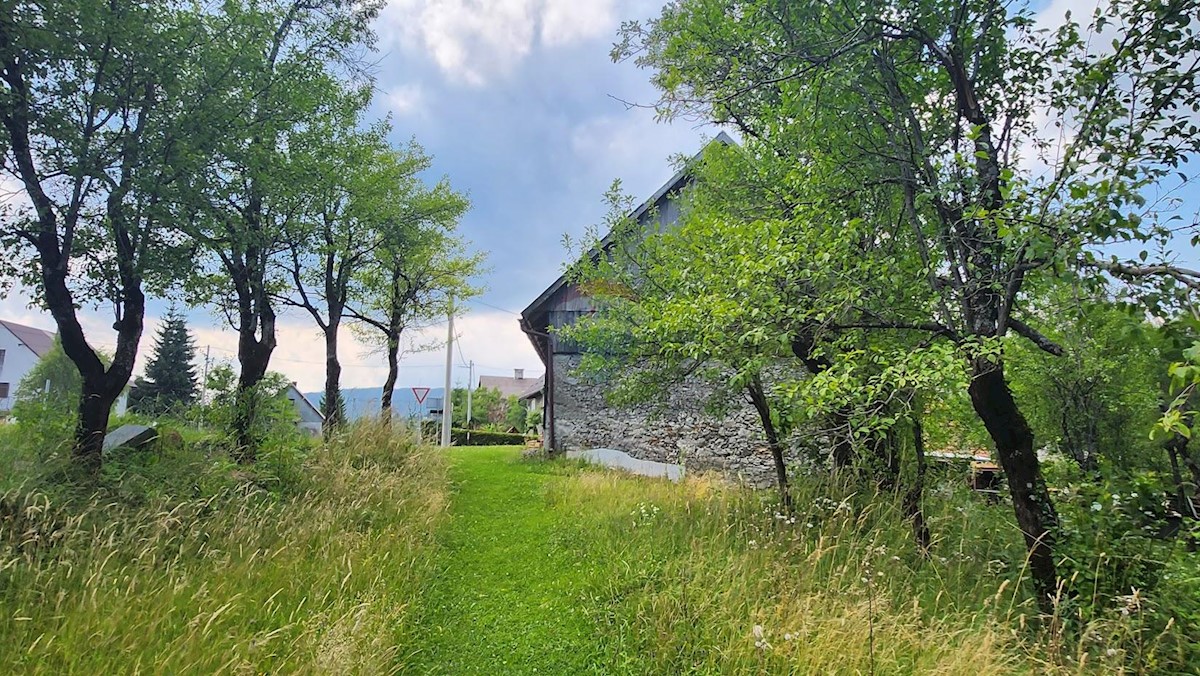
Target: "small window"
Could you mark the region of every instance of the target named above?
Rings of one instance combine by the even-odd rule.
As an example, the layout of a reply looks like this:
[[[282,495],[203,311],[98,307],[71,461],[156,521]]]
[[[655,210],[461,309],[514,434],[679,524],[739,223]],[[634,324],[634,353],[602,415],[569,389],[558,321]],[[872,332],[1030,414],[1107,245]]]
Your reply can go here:
[[[4,364],[5,360],[6,350],[0,348],[0,371],[2,371]]]
[[[10,383],[0,383],[0,399],[5,399],[9,398],[10,392]]]

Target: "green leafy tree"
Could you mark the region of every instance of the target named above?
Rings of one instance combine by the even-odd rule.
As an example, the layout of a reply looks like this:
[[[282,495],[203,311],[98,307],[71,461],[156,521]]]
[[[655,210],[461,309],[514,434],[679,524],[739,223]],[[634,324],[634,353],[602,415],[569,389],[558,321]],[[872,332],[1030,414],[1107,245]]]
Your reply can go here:
[[[202,407],[202,418],[222,433],[230,444],[233,456],[237,457],[242,430],[240,426],[248,417],[237,409],[248,401],[255,407],[257,414],[249,418],[254,426],[252,433],[259,438],[289,439],[296,431],[297,413],[287,394],[291,382],[282,373],[270,372],[248,393],[239,398],[239,380],[237,372],[230,363],[220,363],[210,369],[206,383],[206,391],[212,396]]]
[[[129,406],[134,412],[153,415],[180,410],[196,402],[198,395],[198,381],[195,365],[195,345],[187,329],[185,317],[172,307],[167,314],[155,340],[152,355],[147,365],[145,377],[137,378],[129,395]]]
[[[526,418],[526,407],[519,402],[516,396],[510,396],[504,399],[505,408],[504,423],[506,429],[514,429],[519,433],[524,433],[526,430],[525,424]]]
[[[82,386],[82,378],[56,337],[51,349],[35,363],[18,384],[15,394],[16,402],[29,401],[38,401],[48,403],[65,415],[71,415]]]
[[[897,486],[900,444],[891,427],[903,419],[920,435],[912,400],[919,388],[929,388],[944,371],[926,364],[904,371],[886,368],[886,362],[853,369],[813,350],[813,321],[795,310],[816,287],[806,256],[789,241],[787,224],[764,191],[746,180],[746,166],[737,149],[714,144],[703,160],[689,167],[694,176],[679,221],[660,229],[652,214],[645,224],[627,220],[628,203],[615,188],[610,194],[610,235],[595,244],[595,254],[573,269],[572,280],[599,302],[599,310],[561,333],[586,347],[580,370],[606,383],[610,400],[618,404],[659,402],[676,384],[697,377],[712,386],[709,406],[719,411],[744,400],[757,413],[772,456],[782,502],[790,503],[785,452],[794,431],[803,428],[807,437],[822,433],[836,439],[834,465],[850,464],[856,443],[880,457],[871,463],[884,484]],[[915,495],[908,501],[922,548],[929,546],[920,510],[920,484],[914,480]],[[908,347],[877,340],[866,353],[875,355]],[[923,442],[909,446],[918,467],[914,479],[923,473]],[[807,377],[796,362],[801,362],[813,377]]]
[[[1033,432],[1010,390],[1003,347],[1014,335],[1056,355],[1063,351],[1037,327],[1026,282],[1087,257],[1088,247],[1116,238],[1146,236],[1142,189],[1163,178],[1200,143],[1188,116],[1197,102],[1194,2],[1104,2],[1084,25],[1072,19],[1052,34],[1037,33],[1027,7],[986,0],[949,3],[933,0],[890,6],[801,1],[782,7],[768,0],[730,4],[712,0],[686,0],[668,5],[651,23],[627,23],[613,57],[632,58],[654,71],[663,116],[693,115],[739,128],[749,153],[779,180],[793,246],[829,271],[821,293],[797,309],[829,335],[901,332],[921,336],[918,346],[948,341],[968,368],[967,391],[1008,479],[1016,519],[1025,537],[1037,601],[1048,612],[1058,588],[1054,551],[1057,517],[1036,456]],[[1087,35],[1101,33],[1107,25],[1122,28],[1112,52],[1092,50]],[[1035,119],[1038,115],[1072,128],[1047,139]],[[926,348],[893,353],[897,359],[925,359]],[[1037,172],[1020,160],[1033,154],[1048,168]]]
[[[1008,356],[1014,365],[1013,391],[1029,413],[1031,425],[1040,437],[1075,462],[1084,472],[1098,473],[1102,460],[1112,471],[1125,473],[1155,466],[1162,450],[1148,440],[1148,433],[1159,416],[1162,393],[1160,383],[1166,362],[1160,350],[1163,341],[1156,330],[1129,305],[1119,305],[1102,295],[1084,295],[1078,284],[1057,284],[1039,301],[1039,312],[1056,319],[1048,323],[1048,336],[1064,348],[1062,357],[1054,357],[1020,344],[1013,347]]]
[[[506,411],[504,398],[498,388],[476,388],[471,393],[471,420],[467,422],[467,392],[465,388],[455,388],[452,392],[452,422],[455,427],[473,429],[502,421]]]
[[[76,423],[78,401],[82,387],[82,379],[77,368],[64,351],[60,341],[56,338],[51,349],[37,361],[17,385],[12,413],[24,437],[31,441],[37,448],[47,450],[56,449],[70,442]],[[108,362],[109,356],[101,351],[99,358],[104,362]]]
[[[217,302],[238,334],[239,396],[247,400],[235,409],[243,418],[240,422],[239,461],[253,462],[260,439],[254,435],[257,397],[249,395],[267,372],[276,343],[277,297],[287,283],[281,264],[306,208],[308,195],[304,188],[310,167],[303,153],[293,154],[289,149],[302,147],[309,122],[319,121],[344,103],[343,95],[353,81],[366,84],[358,49],[374,41],[368,24],[378,14],[380,3],[373,0],[268,0],[264,2],[226,2],[223,11],[239,18],[221,42],[229,48],[219,66],[229,69],[244,86],[230,92],[223,110],[214,113],[214,123],[229,130],[214,154],[214,170],[192,178],[188,186],[193,201],[187,231],[205,255],[206,276],[191,287],[196,301]]]
[[[721,409],[741,394],[759,414],[775,464],[777,484],[784,504],[790,507],[783,447],[791,429],[772,407],[772,390],[762,382],[765,367],[776,362],[788,345],[783,333],[762,330],[781,301],[771,284],[744,284],[770,273],[764,266],[786,265],[786,261],[759,247],[751,256],[716,233],[731,226],[719,208],[709,210],[693,201],[681,221],[660,232],[660,215],[650,212],[640,222],[629,217],[633,201],[615,183],[606,196],[609,208],[603,240],[595,233],[584,245],[581,260],[569,273],[573,282],[599,302],[600,311],[560,331],[565,338],[586,346],[580,371],[607,384],[609,401],[619,404],[665,402],[663,395],[688,378],[700,378],[714,386],[710,407]],[[702,200],[699,187],[693,187],[695,200]],[[758,295],[749,299],[742,289]]]
[[[352,122],[367,99],[363,97],[347,103],[350,110],[337,115],[306,139],[311,145],[300,152],[307,153],[311,177],[305,186],[309,196],[305,215],[290,238],[286,266],[291,285],[282,302],[304,309],[311,315],[324,335],[326,351],[325,408],[325,429],[336,428],[343,420],[337,408],[331,405],[340,386],[341,367],[338,351],[338,338],[343,319],[351,314],[348,305],[382,289],[362,285],[367,280],[375,281],[377,276],[358,273],[361,268],[373,262],[376,250],[398,251],[407,243],[406,221],[412,196],[425,190],[418,174],[430,167],[431,160],[415,142],[399,149],[391,147],[386,138],[390,128],[384,124],[365,131],[354,131]]]
[[[524,431],[536,433],[540,432],[543,422],[543,412],[538,409],[529,409],[525,416],[524,427]]]
[[[388,235],[357,270],[347,309],[357,336],[386,353],[388,372],[381,394],[381,411],[388,412],[392,406],[392,395],[398,378],[400,353],[405,332],[443,319],[454,310],[454,302],[471,298],[482,291],[473,282],[484,270],[485,253],[469,253],[466,243],[454,233],[459,220],[469,207],[467,198],[453,189],[445,178],[433,186],[416,183],[405,183],[406,192],[396,202],[400,210],[388,224]],[[413,145],[414,152],[420,153],[419,147]]]
[[[116,3],[94,0],[48,3],[26,1],[6,3],[0,25],[0,168],[17,183],[24,199],[6,202],[0,235],[9,272],[35,290],[34,302],[48,309],[57,325],[64,352],[79,371],[82,383],[76,419],[75,454],[79,466],[98,472],[109,413],[132,373],[143,328],[146,294],[175,286],[195,269],[179,229],[182,178],[203,171],[213,139],[226,129],[209,115],[226,104],[221,95],[233,83],[220,68],[209,68],[215,42],[231,21],[224,13],[207,13],[188,3]],[[110,360],[102,359],[92,337],[86,336],[77,312],[88,304],[114,308],[115,349]]]

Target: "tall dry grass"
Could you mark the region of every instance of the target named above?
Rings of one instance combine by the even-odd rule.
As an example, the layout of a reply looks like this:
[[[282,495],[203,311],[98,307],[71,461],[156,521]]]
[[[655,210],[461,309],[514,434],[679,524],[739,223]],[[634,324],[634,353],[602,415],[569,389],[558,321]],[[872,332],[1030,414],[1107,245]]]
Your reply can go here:
[[[271,482],[235,468],[217,466],[213,471],[232,472],[232,479],[212,495],[182,500],[162,497],[134,506],[110,499],[111,491],[59,505],[46,491],[9,490],[0,503],[0,673],[177,673],[258,672],[385,673],[395,671],[402,623],[427,574],[432,534],[445,517],[447,486],[443,457],[432,449],[416,447],[378,424],[357,426],[297,463],[292,480]]]
[[[801,479],[793,489],[798,512],[793,515],[778,513],[769,495],[733,487],[707,477],[691,477],[677,485],[601,471],[564,471],[564,480],[553,485],[547,499],[561,511],[577,515],[578,527],[570,545],[579,548],[585,571],[580,587],[591,617],[602,630],[601,639],[641,673],[826,673],[869,674],[1126,673],[1126,651],[1066,636],[1039,622],[1023,577],[1024,549],[1006,508],[960,493],[926,501],[936,541],[928,561],[917,552],[895,496],[855,493],[851,487]]]

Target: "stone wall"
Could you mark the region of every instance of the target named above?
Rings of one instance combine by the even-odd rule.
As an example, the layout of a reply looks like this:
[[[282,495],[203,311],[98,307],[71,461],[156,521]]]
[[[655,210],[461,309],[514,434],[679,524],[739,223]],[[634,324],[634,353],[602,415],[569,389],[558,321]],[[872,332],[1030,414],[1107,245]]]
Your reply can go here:
[[[573,372],[579,361],[578,355],[554,355],[555,440],[559,451],[609,448],[623,451],[638,459],[681,464],[694,471],[714,470],[757,486],[771,485],[774,481],[773,464],[756,411],[746,401],[733,405],[727,415],[716,417],[704,411],[704,403],[712,393],[711,387],[695,378],[673,388],[664,405],[644,405],[633,407],[612,407],[605,402],[602,387],[579,378]]]

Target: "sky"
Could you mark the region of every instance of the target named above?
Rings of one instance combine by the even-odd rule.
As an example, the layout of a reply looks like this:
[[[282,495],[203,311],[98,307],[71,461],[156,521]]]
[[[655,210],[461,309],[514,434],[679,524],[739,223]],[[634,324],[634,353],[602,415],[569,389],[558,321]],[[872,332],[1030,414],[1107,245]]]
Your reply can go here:
[[[373,116],[391,115],[397,144],[415,137],[435,159],[430,182],[446,175],[457,189],[468,194],[473,206],[459,226],[476,251],[487,252],[490,271],[480,280],[487,289],[455,322],[454,383],[467,384],[467,362],[474,361],[478,375],[511,375],[514,367],[538,376],[545,369],[518,324],[518,314],[560,275],[568,255],[562,236],[579,236],[604,217],[603,194],[615,178],[635,197],[648,197],[675,172],[669,159],[679,153],[694,154],[718,129],[655,122],[653,110],[627,108],[619,99],[651,104],[654,94],[648,75],[630,63],[614,64],[608,56],[621,20],[651,17],[661,5],[655,0],[391,0],[374,26],[379,38],[374,70],[378,87]],[[304,391],[319,391],[324,383],[324,344],[309,315],[290,309],[282,315],[271,368],[285,374]],[[347,331],[340,337],[344,388],[379,386],[386,376],[386,361]],[[187,313],[202,364],[206,350],[213,361],[236,361],[236,336],[223,318],[200,308]],[[400,386],[441,386],[444,376],[445,350],[402,355]],[[0,301],[0,317],[55,331],[49,314],[27,307],[28,295],[17,289]],[[83,311],[84,328],[93,344],[111,350],[114,344],[111,310],[105,307]],[[139,361],[140,372],[168,302],[151,301]],[[446,341],[445,321],[412,337],[417,345]]]
[[[376,117],[391,115],[397,144],[415,137],[435,159],[430,181],[446,175],[456,188],[469,194],[473,207],[459,228],[476,250],[487,252],[490,271],[481,281],[487,290],[454,323],[459,342],[453,354],[455,385],[466,385],[469,360],[476,363],[476,375],[510,375],[515,367],[537,376],[544,368],[518,325],[517,314],[558,277],[570,254],[563,244],[564,234],[576,238],[604,217],[603,193],[616,178],[638,200],[652,195],[673,173],[672,156],[695,153],[720,130],[688,121],[657,122],[651,109],[627,107],[622,101],[649,104],[656,98],[648,73],[629,63],[612,63],[609,54],[621,21],[654,17],[663,0],[391,0],[376,24],[379,41],[374,70],[378,89],[373,111]],[[282,315],[272,368],[284,373],[306,392],[323,388],[324,344],[310,317],[295,310]],[[348,331],[342,336],[343,388],[380,386],[386,373],[385,362]],[[198,308],[187,315],[203,362],[206,352],[212,361],[236,361],[236,337],[222,318]],[[400,386],[441,386],[444,376],[445,352],[406,353],[401,360]],[[0,317],[54,331],[50,315],[27,308],[27,294],[18,289],[0,301]],[[1091,13],[1096,0],[1055,0],[1034,5],[1042,11],[1041,25],[1055,26],[1065,11]],[[111,312],[85,310],[84,326],[95,346],[112,349]],[[167,301],[151,302],[139,361],[143,364]],[[447,328],[444,322],[413,335],[415,345],[444,344]]]

